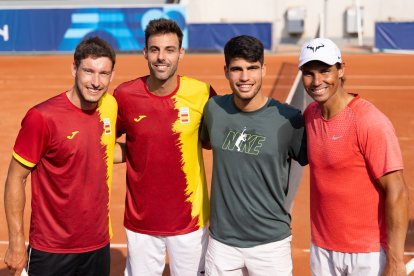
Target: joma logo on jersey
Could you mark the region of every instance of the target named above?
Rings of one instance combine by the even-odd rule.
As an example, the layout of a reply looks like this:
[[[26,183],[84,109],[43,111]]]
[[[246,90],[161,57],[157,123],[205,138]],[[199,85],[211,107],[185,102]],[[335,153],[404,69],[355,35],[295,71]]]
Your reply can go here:
[[[71,140],[80,132],[78,131],[73,131],[70,136],[69,134],[67,137],[67,139]]]
[[[135,118],[134,117],[134,122],[138,122],[137,123],[141,121],[143,119],[147,117],[146,115],[140,115],[139,117]]]
[[[266,137],[258,135],[245,133],[245,127],[242,132],[230,131],[228,133],[222,147],[223,150],[236,151],[242,152],[247,154],[258,155],[263,145],[263,143],[266,139]]]

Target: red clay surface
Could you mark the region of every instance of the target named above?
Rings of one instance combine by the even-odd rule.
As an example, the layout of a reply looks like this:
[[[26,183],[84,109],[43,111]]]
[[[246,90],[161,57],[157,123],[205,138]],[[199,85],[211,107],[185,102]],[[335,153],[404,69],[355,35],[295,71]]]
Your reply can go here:
[[[3,204],[4,184],[15,138],[20,127],[20,123],[28,108],[71,87],[73,82],[70,72],[72,56],[68,55],[46,56],[0,56],[0,130],[0,194],[0,275],[9,275],[4,263],[4,256],[7,246],[7,230]],[[414,55],[360,54],[344,54],[347,80],[345,85],[348,90],[359,94],[372,102],[386,114],[394,124],[401,146],[405,163],[405,177],[410,190],[411,199],[414,195],[412,184],[414,180],[414,114],[412,110],[414,103],[414,73],[412,69],[414,62]],[[309,275],[309,254],[308,250],[310,241],[309,222],[309,174],[306,166],[303,179],[296,198],[292,214],[294,275]],[[112,192],[111,213],[114,231],[111,267],[111,276],[123,275],[126,254],[123,221],[125,186],[125,165],[115,165]],[[266,93],[283,101],[289,90],[297,71],[297,55],[270,55],[265,56],[267,67],[267,74],[265,78],[263,88]],[[212,83],[218,94],[229,93],[228,85],[223,74],[223,55],[210,55],[186,55],[180,66],[179,73]],[[111,91],[120,83],[147,73],[147,66],[141,54],[118,55],[115,78],[111,86]],[[406,252],[414,252],[414,214],[410,212],[411,222],[406,244]],[[209,183],[211,178],[211,152],[205,152],[205,158]],[[30,215],[30,204],[27,203],[25,214],[25,230],[27,234]],[[28,203],[30,199],[30,183],[26,188]],[[168,267],[163,275],[169,275]],[[413,210],[413,200],[409,205]]]

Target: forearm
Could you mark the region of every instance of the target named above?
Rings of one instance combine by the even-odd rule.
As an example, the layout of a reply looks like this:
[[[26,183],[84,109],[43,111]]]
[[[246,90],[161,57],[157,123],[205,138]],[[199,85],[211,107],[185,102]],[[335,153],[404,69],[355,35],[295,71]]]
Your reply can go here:
[[[405,183],[402,171],[397,171],[388,174],[380,178],[379,182],[385,193],[385,210],[387,229],[387,248],[385,248],[386,252],[387,260],[383,275],[406,275],[404,260],[403,261],[404,253],[404,245],[407,232],[409,217],[408,212],[409,214],[408,190]]]
[[[30,172],[30,169],[23,166],[14,159],[12,159],[9,169],[5,185],[4,202],[9,238],[9,244],[4,260],[10,270],[16,275],[20,275],[21,271],[25,266],[27,259],[25,244],[24,229],[23,218],[26,198],[25,193],[25,186],[27,177]]]
[[[388,238],[387,259],[392,259],[395,261],[402,261],[404,254],[404,245],[408,227],[409,213],[408,192],[404,185],[404,189],[399,189],[398,193],[386,194],[386,212],[387,232]]]
[[[6,180],[4,196],[4,204],[9,234],[9,242],[12,243],[24,241],[24,231],[23,218],[26,198],[25,193],[25,188],[26,178],[22,179],[17,176],[10,170]]]

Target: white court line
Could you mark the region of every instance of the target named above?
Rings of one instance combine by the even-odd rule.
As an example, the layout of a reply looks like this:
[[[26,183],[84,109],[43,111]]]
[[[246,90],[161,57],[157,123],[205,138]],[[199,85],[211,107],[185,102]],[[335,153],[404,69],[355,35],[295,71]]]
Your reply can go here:
[[[414,257],[413,259],[409,261],[406,265],[407,271],[407,273],[412,273],[410,272],[414,271]],[[111,243],[110,247],[113,248],[125,248],[128,246],[125,244],[121,244]],[[404,252],[404,255],[407,256],[414,256],[414,252]],[[0,241],[0,245],[8,245],[8,241]],[[302,252],[309,253],[310,253],[310,249],[303,249]],[[2,259],[1,257],[0,260]],[[27,245],[27,242],[26,243]]]
[[[127,248],[127,245],[126,244],[112,243],[110,245],[111,248]],[[0,245],[7,245],[10,243],[7,241],[0,241]],[[25,242],[26,245],[28,245],[28,242]]]
[[[412,259],[406,263],[406,266],[407,274],[410,274],[413,270],[414,272],[414,258]]]
[[[368,85],[346,85],[347,90],[352,89],[356,89],[361,90],[365,89],[374,90],[391,90],[389,89],[396,90],[413,90],[414,88],[414,86],[412,85],[401,86],[391,85],[372,86]]]
[[[392,80],[396,79],[403,80],[412,80],[414,75],[366,75],[354,74],[356,75],[346,75],[346,78],[350,80],[358,79],[369,80]],[[199,78],[217,79],[221,79],[225,80],[225,78],[224,74],[222,75],[197,74],[196,74],[191,74],[190,77],[201,79]],[[292,79],[292,74],[283,74],[279,75],[275,74],[270,74],[272,75],[267,76],[264,78],[265,80],[277,78],[275,79]],[[13,78],[19,79],[19,77],[17,76]],[[34,79],[37,79],[37,75],[36,78]]]
[[[354,75],[347,75],[345,76],[349,79],[365,79],[363,80],[370,79],[378,79],[382,80],[387,79],[407,79],[411,80],[413,79],[413,75],[362,75],[356,74]]]
[[[123,243],[111,243],[110,246],[112,248],[127,248],[127,245]],[[414,256],[414,252],[404,252],[404,255],[407,256]],[[0,245],[8,245],[8,241],[0,241]],[[310,253],[310,249],[302,249],[302,252],[309,253]],[[28,243],[29,242],[26,242],[26,246]]]
[[[414,256],[414,252],[404,252],[404,255],[407,256]],[[310,253],[310,249],[303,249],[302,252],[309,253]]]
[[[414,85],[412,86],[397,86],[393,85],[385,86],[378,86],[358,85],[346,85],[347,90],[355,90],[355,92],[357,92],[361,90],[379,90],[377,91],[383,90],[387,91],[391,90],[404,91],[410,91],[410,92],[414,90]],[[274,87],[274,85],[270,84],[262,84],[262,88],[269,89]],[[290,88],[295,86],[289,85],[277,85],[278,88]],[[228,84],[222,84],[224,85],[213,86],[216,87],[228,87]],[[44,87],[50,87],[50,85],[44,85]],[[37,87],[42,87],[38,85],[37,85]]]
[[[125,244],[117,244],[111,243],[110,246],[112,248],[127,248],[127,245]]]
[[[410,80],[414,79],[412,74],[408,75],[368,75],[354,74],[352,75],[346,75],[347,79],[351,80],[358,79],[368,80],[373,79],[384,80],[389,79],[393,80],[396,79],[403,80],[405,79]],[[53,74],[54,75],[42,75],[42,79],[39,80],[38,75],[29,75],[25,76],[25,79],[30,80],[42,81],[45,80],[60,80],[64,79],[67,80],[72,78],[68,76],[61,76],[57,77]],[[184,76],[188,76],[193,78],[202,79],[206,78],[211,79],[219,79],[226,80],[224,74],[213,74],[215,75],[207,74],[183,74]],[[265,80],[277,78],[278,79],[292,79],[294,74],[283,74],[279,75],[275,74],[271,74],[267,76],[266,75]],[[9,75],[2,76],[2,81],[17,80],[18,82],[22,78],[18,75],[9,74]],[[136,75],[118,74],[117,77],[124,79],[132,79],[136,78]]]

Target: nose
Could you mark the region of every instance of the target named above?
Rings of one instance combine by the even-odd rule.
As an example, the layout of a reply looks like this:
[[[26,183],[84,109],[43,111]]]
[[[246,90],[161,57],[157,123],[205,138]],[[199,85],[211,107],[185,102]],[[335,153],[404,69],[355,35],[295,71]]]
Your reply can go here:
[[[248,70],[242,70],[240,76],[240,80],[243,81],[247,81],[249,79]]]
[[[321,84],[322,83],[322,79],[320,74],[315,74],[313,78],[313,82],[312,80],[314,86],[317,86]]]
[[[91,83],[94,87],[99,87],[100,81],[100,75],[98,74],[93,74],[92,78]]]
[[[158,60],[160,61],[164,61],[165,59],[165,52],[161,50],[160,50],[158,54]]]

